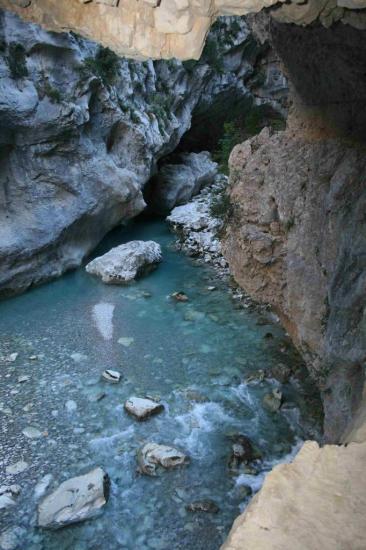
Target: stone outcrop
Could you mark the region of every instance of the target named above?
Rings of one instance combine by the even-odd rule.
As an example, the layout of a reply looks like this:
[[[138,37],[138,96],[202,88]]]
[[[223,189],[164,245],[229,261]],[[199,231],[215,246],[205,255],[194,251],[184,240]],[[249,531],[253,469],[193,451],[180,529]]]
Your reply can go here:
[[[0,296],[7,296],[59,275],[65,271],[76,267],[110,229],[138,214],[145,206],[141,190],[155,171],[157,161],[175,149],[185,131],[189,128],[193,110],[203,101],[207,104],[225,90],[227,103],[230,97],[247,97],[250,93],[244,82],[244,76],[253,74],[254,58],[249,64],[244,54],[253,37],[244,21],[225,20],[220,28],[228,40],[220,43],[220,68],[215,67],[216,57],[188,67],[176,60],[142,63],[119,59],[111,52],[72,35],[48,33],[7,12],[0,12],[0,25]]]
[[[366,443],[350,443],[347,447],[328,445],[320,449],[316,442],[306,442],[292,463],[277,466],[267,475],[263,487],[253,499],[244,513],[236,519],[226,543],[222,546],[222,550],[258,550],[297,549],[306,550],[321,548],[325,550],[344,549],[362,550],[366,545],[365,515],[366,511],[366,483],[364,473],[364,466],[366,458]]]
[[[164,164],[159,171],[157,175],[153,177],[144,195],[146,201],[152,211],[158,214],[167,214],[176,206],[185,204],[205,186],[211,184],[214,180],[217,173],[217,163],[212,161],[209,153],[204,151],[200,153],[190,153],[180,155],[175,164]]]
[[[164,58],[177,57],[183,59],[199,58],[209,28],[218,15],[242,15],[259,12],[263,8],[273,7],[273,16],[282,22],[289,22],[301,25],[308,25],[317,20],[327,26],[339,21],[358,27],[366,28],[366,14],[358,11],[366,8],[366,0],[306,0],[302,3],[297,0],[123,0],[70,0],[66,3],[58,0],[0,0],[0,7],[12,10],[28,20],[39,23],[50,30],[63,31],[67,29],[72,30],[83,36],[100,42],[122,55]]]
[[[365,303],[364,291],[366,268],[362,253],[366,248],[363,213],[366,205],[364,179],[366,175],[366,163],[363,150],[346,144],[339,139],[309,141],[288,131],[272,134],[266,128],[260,135],[234,148],[231,157],[231,198],[233,210],[224,239],[224,254],[237,281],[256,300],[271,304],[304,357],[310,372],[321,388],[324,406],[326,439],[337,442],[345,429],[361,397],[364,377],[362,365],[365,357],[364,319]]]
[[[102,507],[106,504],[109,494],[109,479],[107,474],[100,468],[96,468],[87,474],[70,479],[64,482],[52,493],[44,498],[38,506],[38,526],[43,528],[52,529],[57,529],[65,526],[92,518],[99,514]]]
[[[365,126],[366,87],[361,72],[365,32],[340,25],[328,30],[319,25],[306,29],[289,25],[272,24],[271,38],[286,65],[293,87],[293,104],[286,131],[272,134],[266,129],[258,136],[235,147],[231,155],[230,195],[233,210],[225,233],[223,249],[235,279],[256,301],[268,303],[273,307],[305,359],[310,372],[321,388],[325,417],[325,437],[328,442],[338,442],[350,422],[362,396],[366,350],[365,328],[366,240],[364,211],[366,203],[365,185],[366,167],[362,130]],[[338,61],[329,67],[326,54],[331,46]],[[311,58],[306,53],[311,44],[317,44],[318,55]],[[333,86],[326,85],[330,78]]]
[[[86,271],[91,274],[100,277],[103,282],[107,284],[124,284],[132,281],[155,268],[162,259],[161,246],[153,241],[132,241],[113,248],[102,256],[96,258],[86,265]]]

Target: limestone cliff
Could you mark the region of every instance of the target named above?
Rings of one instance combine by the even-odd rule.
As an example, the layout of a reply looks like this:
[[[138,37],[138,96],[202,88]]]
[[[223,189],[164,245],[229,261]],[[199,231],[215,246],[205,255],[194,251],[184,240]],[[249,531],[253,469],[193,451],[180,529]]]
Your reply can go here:
[[[366,7],[366,0],[181,0],[68,0],[64,2],[57,0],[0,0],[0,7],[15,11],[25,19],[42,24],[47,29],[60,31],[72,30],[83,36],[100,42],[122,55],[162,58],[178,57],[182,59],[199,58],[209,28],[218,15],[242,15],[258,12],[264,8],[273,8],[273,14],[280,22],[290,22],[302,25],[309,25],[319,19],[326,27],[338,21],[360,28],[366,28],[366,14],[360,11]]]
[[[301,29],[292,25],[272,25],[272,40],[284,61],[294,86],[294,102],[286,131],[270,135],[268,130],[234,149],[231,156],[231,198],[233,213],[226,230],[224,249],[235,279],[257,300],[271,304],[306,360],[309,370],[321,388],[325,415],[325,439],[331,442],[338,441],[346,429],[362,396],[366,354],[365,322],[366,302],[365,294],[366,280],[366,228],[365,224],[366,190],[365,186],[366,168],[364,137],[366,93],[366,84],[362,71],[364,51],[364,31],[351,30],[341,24],[329,30],[319,26],[308,29]],[[317,44],[318,56],[310,63],[309,44]],[[327,55],[331,44],[337,62],[329,61]]]
[[[230,104],[230,95],[248,100],[251,95],[244,82],[252,74],[255,57],[249,62],[245,55],[247,41],[252,42],[249,29],[243,19],[225,18],[217,28],[222,40],[214,55],[207,54],[201,62],[186,65],[177,60],[137,62],[119,58],[112,52],[70,34],[58,34],[46,32],[36,25],[26,23],[8,12],[1,12],[0,20],[0,295],[9,295],[55,276],[80,264],[83,258],[111,228],[139,213],[145,206],[141,190],[154,171],[159,158],[174,150],[186,130],[190,127],[192,111],[203,102],[206,106],[224,93],[226,103]]]

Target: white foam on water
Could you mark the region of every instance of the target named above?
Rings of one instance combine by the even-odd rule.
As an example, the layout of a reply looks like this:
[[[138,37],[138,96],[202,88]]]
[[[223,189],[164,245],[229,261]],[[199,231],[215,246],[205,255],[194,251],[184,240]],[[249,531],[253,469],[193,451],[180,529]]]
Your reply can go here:
[[[119,445],[129,441],[133,437],[135,433],[135,429],[133,425],[130,425],[126,430],[120,431],[111,435],[107,436],[103,436],[92,439],[89,442],[90,447],[95,451],[101,452],[106,453],[104,452],[114,451],[115,447]]]
[[[103,302],[94,305],[92,311],[93,319],[100,334],[106,340],[111,340],[113,336],[113,317],[115,306],[114,304]]]
[[[298,439],[288,454],[281,458],[263,462],[264,470],[257,475],[241,474],[236,478],[235,482],[235,486],[240,486],[245,485],[250,486],[254,494],[260,490],[264,482],[266,476],[276,465],[281,464],[287,464],[291,462],[294,458],[300,449],[304,441]],[[239,507],[243,512],[244,505]]]
[[[224,412],[223,408],[217,403],[211,402],[195,404],[189,412],[182,415],[176,416],[176,420],[180,426],[183,435],[178,437],[174,441],[174,443],[184,449],[193,457],[198,458],[202,458],[212,451],[208,448],[207,441],[203,436],[214,431],[220,426],[220,430],[226,424],[233,425],[236,421]]]

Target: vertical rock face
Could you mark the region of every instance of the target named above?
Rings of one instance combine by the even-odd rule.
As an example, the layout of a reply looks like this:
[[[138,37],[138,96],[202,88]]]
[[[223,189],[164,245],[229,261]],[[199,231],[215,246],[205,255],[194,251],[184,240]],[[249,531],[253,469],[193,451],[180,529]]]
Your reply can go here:
[[[234,211],[226,230],[224,250],[236,280],[257,299],[272,305],[305,358],[310,371],[322,389],[325,417],[325,438],[332,442],[339,441],[360,401],[363,387],[366,352],[366,229],[365,146],[360,137],[366,103],[366,81],[362,73],[364,45],[364,31],[349,32],[343,25],[332,28],[332,32],[322,28],[300,29],[290,25],[277,25],[274,32],[274,40],[287,67],[298,96],[286,131],[272,135],[266,130],[256,137],[236,147],[231,154],[231,199]],[[312,64],[306,52],[311,42],[317,44],[318,53]],[[327,66],[331,43],[338,61]],[[289,48],[290,41],[296,37],[295,48]]]
[[[227,39],[220,51],[220,68],[215,67],[216,58],[187,66],[176,60],[140,63],[118,58],[111,52],[72,35],[48,33],[35,25],[24,22],[8,12],[0,12],[0,295],[9,295],[56,276],[77,265],[112,227],[138,214],[145,206],[141,190],[154,171],[157,160],[174,149],[190,125],[192,111],[202,101],[209,102],[224,90],[243,97],[251,96],[241,77],[253,73],[253,65],[245,60],[245,47],[251,33],[243,20],[226,19],[224,25]]]

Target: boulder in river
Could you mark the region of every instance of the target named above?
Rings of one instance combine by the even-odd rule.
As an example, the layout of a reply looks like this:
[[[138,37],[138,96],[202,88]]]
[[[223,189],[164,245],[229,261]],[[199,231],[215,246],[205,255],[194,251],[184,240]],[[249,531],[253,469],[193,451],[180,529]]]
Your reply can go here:
[[[131,397],[125,402],[124,406],[125,410],[136,418],[141,421],[161,412],[164,410],[164,406],[160,403],[159,403],[147,398]]]
[[[198,512],[213,513],[215,514],[219,512],[219,508],[217,504],[213,501],[209,499],[205,499],[201,500],[198,500],[191,503],[186,506],[186,510],[190,512]]]
[[[273,413],[278,411],[280,408],[282,404],[282,392],[278,389],[274,389],[272,392],[268,393],[264,396],[262,401],[263,405],[268,411]]]
[[[137,458],[139,472],[144,475],[155,476],[157,467],[160,466],[165,469],[172,469],[183,465],[187,463],[189,459],[183,452],[173,447],[151,443],[146,444],[138,451]]]
[[[187,295],[183,292],[173,292],[171,295],[172,298],[179,302],[185,302],[189,301],[189,299]]]
[[[102,256],[94,259],[86,266],[86,271],[101,278],[104,283],[109,284],[124,284],[132,281],[154,268],[162,259],[162,255],[160,245],[153,241],[136,241],[138,240],[123,244],[112,249]]]
[[[72,478],[64,482],[53,492],[42,500],[38,507],[38,526],[47,529],[57,529],[65,526],[92,518],[99,514],[101,508],[106,504],[109,494],[109,476],[99,467],[84,475]]]
[[[241,463],[247,464],[251,462],[255,459],[255,454],[253,446],[250,439],[246,436],[241,434],[236,435],[231,437],[233,442],[231,455],[229,461],[229,467],[232,469],[236,469]]]

